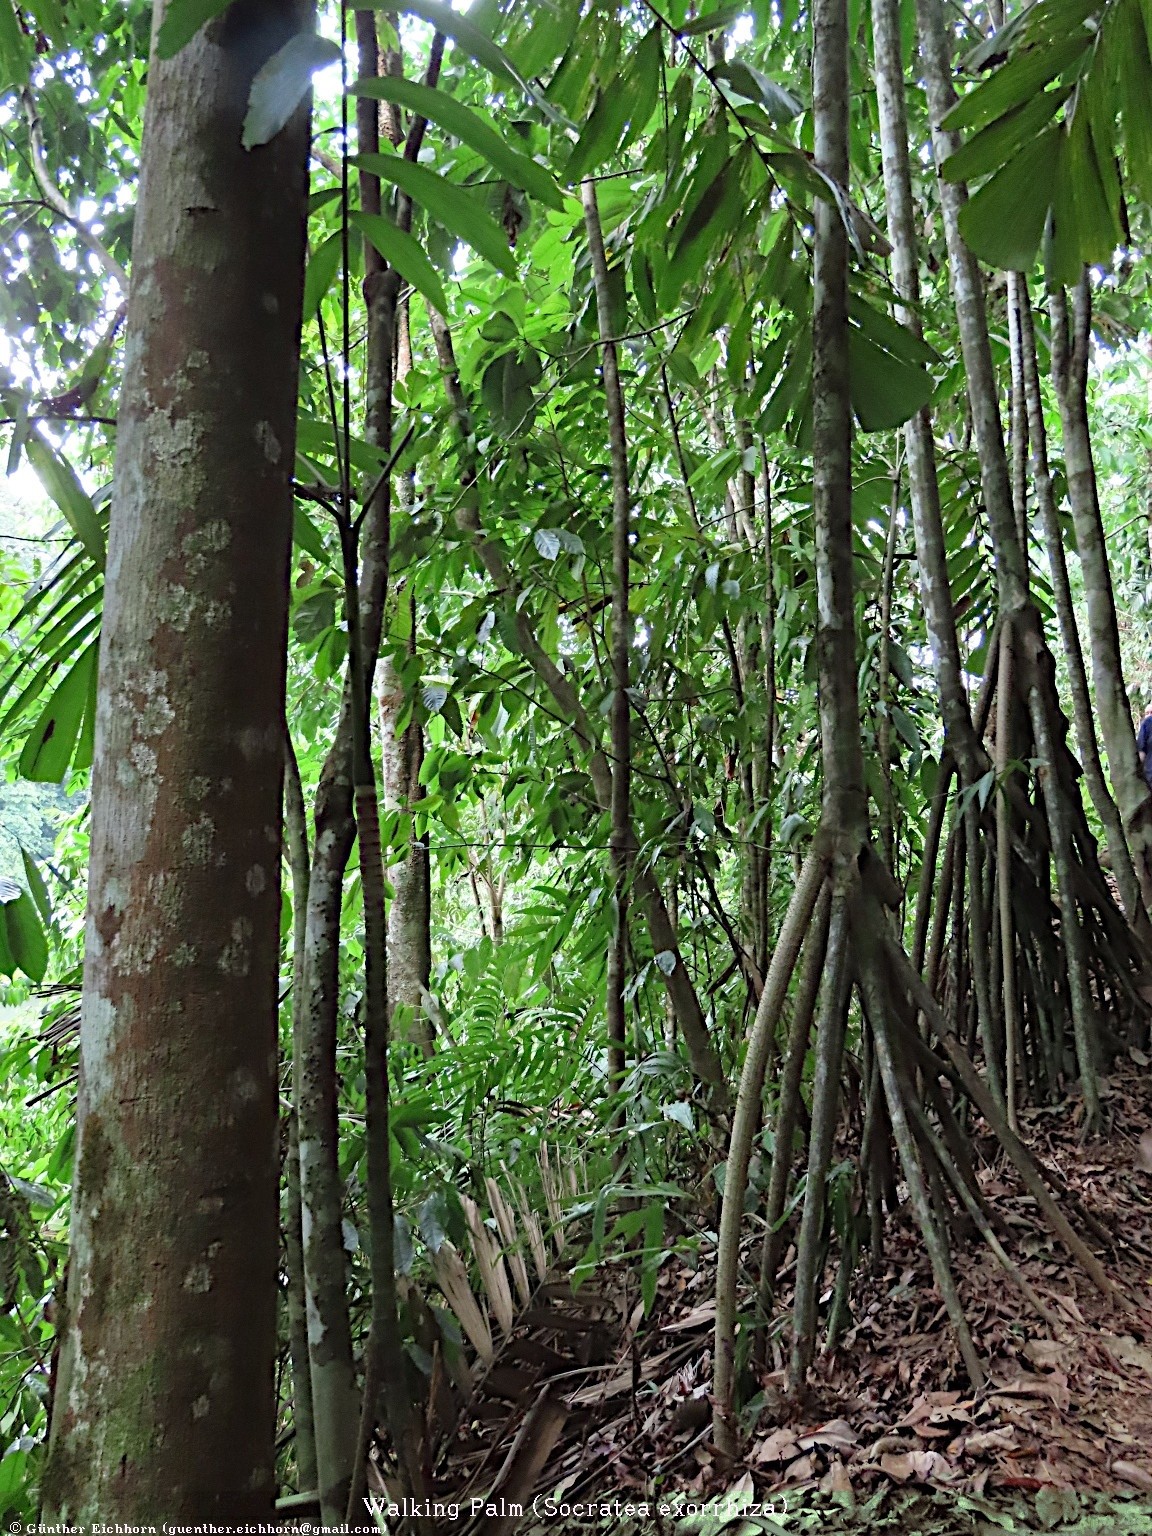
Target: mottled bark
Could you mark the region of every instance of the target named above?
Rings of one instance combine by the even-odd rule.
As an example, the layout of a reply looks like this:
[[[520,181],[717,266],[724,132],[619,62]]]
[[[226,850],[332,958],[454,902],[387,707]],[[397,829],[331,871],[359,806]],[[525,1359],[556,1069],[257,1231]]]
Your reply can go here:
[[[303,274],[308,112],[302,107],[270,144],[245,152],[240,136],[254,73],[310,18],[307,4],[234,4],[170,61],[151,57],[110,537],[93,778],[90,884],[81,1042],[81,1089],[67,1325],[44,1486],[44,1518],[55,1521],[270,1521],[273,1510],[278,1170],[276,1086],[283,711],[297,371]]]
[[[294,1080],[298,1129],[303,1243],[318,1484],[325,1519],[342,1519],[352,1471],[359,1400],[356,1387],[346,1289],[346,1261],[343,1243],[343,1190],[338,1157],[338,1083],[336,1053],[339,1006],[340,918],[344,875],[354,839],[350,765],[350,719],[346,698],[335,741],[322,770],[314,807],[315,831],[311,874],[307,891],[302,1009],[294,1030]]]
[[[403,1033],[429,1057],[434,1049],[434,1027],[426,1005],[431,981],[430,870],[428,840],[411,831],[401,859],[389,865],[388,876],[393,892],[388,914],[389,1005],[395,1030],[397,1006],[403,1009]],[[423,796],[420,775],[423,758],[423,730],[415,718],[397,734],[405,703],[404,686],[389,656],[381,659],[377,692],[381,742],[384,806],[389,812],[411,812]]]

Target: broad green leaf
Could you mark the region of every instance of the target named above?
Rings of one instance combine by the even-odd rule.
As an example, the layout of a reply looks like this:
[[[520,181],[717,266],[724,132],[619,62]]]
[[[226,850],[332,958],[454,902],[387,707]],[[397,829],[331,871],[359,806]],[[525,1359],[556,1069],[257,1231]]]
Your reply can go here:
[[[650,1312],[655,1302],[664,1235],[665,1215],[665,1203],[659,1200],[651,1200],[644,1211],[644,1244],[641,1279],[642,1302],[645,1316]],[[688,1128],[691,1129],[691,1107],[682,1101],[677,1101],[672,1105],[664,1107],[668,1118],[680,1119],[679,1113],[669,1115],[669,1111],[688,1110]]]
[[[304,287],[303,318],[306,323],[315,316],[334,279],[340,264],[342,249],[342,236],[338,230],[322,242],[311,254],[308,260]]]
[[[1152,14],[1146,15],[1142,7],[1131,1],[1109,7],[1106,22],[1108,39],[1115,56],[1115,73],[1126,141],[1128,167],[1137,188],[1146,202],[1152,202],[1152,113],[1149,109],[1149,92],[1152,79],[1152,49],[1149,44],[1149,24]]]
[[[35,19],[37,25],[52,43],[62,44],[68,34],[63,9],[62,0],[28,0],[27,7]]]
[[[481,155],[502,178],[556,209],[564,208],[564,198],[550,172],[523,152],[509,144],[483,116],[442,91],[390,76],[359,80],[352,88],[354,94],[392,102],[436,123]]]
[[[1129,241],[1120,176],[1119,155],[1120,146],[1116,133],[1116,117],[1115,100],[1111,89],[1100,90],[1100,76],[1094,72],[1081,93],[1089,116],[1091,142],[1100,186],[1107,209],[1106,217],[1112,244],[1102,261],[1110,263],[1116,247]]]
[[[35,905],[27,892],[21,890],[15,900],[5,900],[0,907],[0,920],[3,924],[7,950],[14,964],[35,983],[41,982],[47,969],[48,955],[47,939]]]
[[[56,690],[24,745],[18,764],[20,775],[31,780],[59,784],[67,773],[79,737],[97,661],[98,646],[94,642],[83,653]]]
[[[0,914],[0,976],[14,977],[19,967],[11,952],[7,936],[7,925]],[[0,879],[0,900],[15,900],[19,892],[19,888],[15,884],[4,879]],[[6,1463],[0,1461],[0,1471]]]
[[[563,176],[566,183],[575,184],[618,151],[629,114],[630,100],[620,81],[616,81],[610,88],[598,90],[593,108],[564,169]]]
[[[1040,92],[1030,101],[1014,109],[976,134],[942,164],[941,173],[949,182],[969,182],[993,174],[1006,164],[1021,147],[1040,132],[1071,93],[1070,87],[1055,91]]]
[[[509,276],[516,276],[515,261],[509,249],[507,237],[492,217],[484,211],[466,190],[426,168],[390,154],[368,154],[351,157],[357,167],[390,180],[422,207],[434,219]]]
[[[71,466],[39,431],[33,430],[27,439],[26,450],[30,461],[47,493],[62,513],[99,569],[103,571],[105,560],[105,537],[94,505]]]
[[[852,405],[862,430],[873,431],[890,429],[902,425],[930,401],[933,381],[925,368],[897,356],[881,347],[859,327],[853,326],[849,333],[850,381]]]
[[[796,97],[752,66],[739,60],[721,62],[711,72],[751,102],[760,102],[773,124],[779,127],[795,118],[802,110],[802,105]]]
[[[1061,163],[1061,135],[1055,126],[1027,145],[971,198],[960,213],[960,227],[968,246],[982,260],[1003,270],[1030,271],[1037,258]]]
[[[28,44],[18,21],[12,0],[0,0],[0,88],[25,82],[28,71]]]
[[[262,66],[252,81],[247,112],[242,129],[242,146],[250,149],[266,144],[280,132],[310,89],[313,75],[318,71],[340,61],[342,52],[335,43],[311,31],[297,33]]]
[[[676,27],[676,31],[682,36],[694,36],[725,29],[743,15],[749,14],[749,4],[735,0],[735,3],[724,4]]]
[[[402,230],[390,219],[382,215],[353,212],[351,221],[390,264],[442,314],[447,314],[447,300],[439,276],[416,239]]]
[[[329,558],[320,532],[313,521],[298,502],[294,509],[294,519],[293,540],[296,546],[322,563],[329,564]]]
[[[52,920],[51,900],[47,885],[39,868],[21,844],[21,855],[29,892],[44,924],[50,924]]]
[[[1119,214],[1119,187],[1111,154],[1101,155],[1083,96],[1080,109],[1074,115],[1064,145],[1061,175],[1064,190],[1070,192],[1075,216],[1075,238],[1080,262],[1108,264],[1116,248],[1124,239]]]
[[[850,319],[874,341],[886,350],[910,363],[931,366],[940,362],[939,356],[932,347],[914,335],[912,331],[888,315],[874,308],[858,295],[852,294],[849,303]]]
[[[1078,59],[1092,40],[1082,31],[1049,44],[1029,47],[1006,62],[985,82],[963,97],[943,120],[943,127],[948,130],[977,129],[985,126],[1009,111],[1031,100],[1034,95]]]
[[[93,664],[90,669],[88,692],[81,724],[81,728],[72,760],[72,770],[77,773],[83,773],[92,766],[94,752],[95,726],[98,698],[98,684],[99,674],[97,645]]]
[[[505,432],[521,436],[530,430],[535,412],[534,386],[541,377],[541,366],[536,353],[529,348],[520,356],[513,352],[506,353],[489,364],[481,378],[481,391],[485,406],[496,425]]]
[[[656,106],[662,76],[663,38],[661,26],[657,23],[650,30],[636,50],[624,86],[629,102],[629,126],[621,142],[622,149],[637,140],[646,128]]]
[[[231,0],[168,0],[157,38],[157,50],[160,58],[165,59],[173,57],[211,20],[226,9]]]
[[[735,160],[729,159],[724,162],[715,178],[704,190],[692,211],[677,228],[677,240],[672,261],[677,260],[696,237],[704,231],[720,210],[725,200],[735,168]]]
[[[335,458],[337,439],[330,421],[301,410],[297,423],[297,448],[300,452]],[[378,471],[384,461],[381,450],[367,443],[363,439],[353,435],[350,444],[350,459],[354,468],[372,474]],[[345,442],[342,431],[339,435],[340,453],[344,452]]]
[[[33,665],[37,668],[33,677],[0,719],[0,734],[20,719],[67,664],[71,663],[87,643],[99,635],[101,616],[99,612],[75,629],[66,621],[54,629],[48,636],[42,637],[34,630],[23,649],[26,654],[20,665],[9,674],[4,683],[4,698],[8,697],[14,687]],[[99,591],[83,604],[84,609],[102,607],[103,592]]]
[[[430,22],[439,32],[450,38],[476,61],[498,77],[525,88],[524,84],[505,52],[466,16],[440,0],[407,0],[396,8]],[[378,5],[373,1],[373,8],[385,8],[389,0],[380,0]]]

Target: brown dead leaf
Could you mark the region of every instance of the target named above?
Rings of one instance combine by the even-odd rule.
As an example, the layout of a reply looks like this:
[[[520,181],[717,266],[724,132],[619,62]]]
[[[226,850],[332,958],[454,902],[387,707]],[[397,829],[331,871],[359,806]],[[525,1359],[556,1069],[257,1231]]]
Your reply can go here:
[[[1069,1407],[1072,1398],[1064,1373],[1054,1372],[1043,1376],[1032,1376],[1024,1375],[998,1387],[996,1393],[988,1400],[991,1407],[998,1411],[1011,1411],[1016,1405],[1010,1401],[1015,1397],[1047,1398],[1062,1412]]]
[[[1147,1492],[1152,1492],[1152,1472],[1136,1464],[1123,1460],[1112,1461],[1111,1469],[1114,1475],[1126,1482]]]
[[[1085,1326],[1085,1320],[1079,1306],[1073,1298],[1060,1295],[1054,1298],[1059,1309],[1073,1322],[1082,1327]]]
[[[1054,1369],[1058,1366],[1066,1366],[1067,1346],[1048,1338],[1038,1338],[1027,1341],[1023,1348],[1024,1355],[1040,1369]]]
[[[816,1429],[797,1436],[799,1447],[806,1452],[814,1446],[827,1447],[835,1449],[852,1449],[858,1444],[859,1438],[849,1423],[843,1419],[835,1419]]]
[[[965,1449],[970,1455],[990,1455],[1015,1449],[1018,1443],[1015,1428],[1007,1425],[991,1430],[979,1432],[968,1437],[965,1442]]]
[[[689,1330],[715,1323],[716,1304],[714,1299],[698,1306],[687,1313],[671,1322],[664,1324],[661,1333]]]
[[[789,1429],[776,1429],[757,1445],[750,1459],[754,1464],[775,1464],[791,1460],[799,1451],[794,1432]]]
[[[815,1461],[812,1455],[806,1455],[793,1460],[784,1473],[784,1483],[790,1485],[808,1482],[813,1479],[815,1472]]]
[[[943,1474],[947,1476],[951,1469],[945,1458],[937,1453],[929,1451],[913,1451],[902,1454],[888,1453],[881,1457],[880,1465],[882,1470],[896,1481],[903,1483],[913,1479],[926,1482]]]
[[[827,1473],[819,1485],[821,1492],[830,1493],[853,1494],[853,1487],[847,1467],[838,1457],[833,1457]]]
[[[1152,1378],[1152,1350],[1140,1344],[1130,1336],[1113,1336],[1103,1333],[1099,1339],[1116,1361],[1123,1365],[1139,1369]]]

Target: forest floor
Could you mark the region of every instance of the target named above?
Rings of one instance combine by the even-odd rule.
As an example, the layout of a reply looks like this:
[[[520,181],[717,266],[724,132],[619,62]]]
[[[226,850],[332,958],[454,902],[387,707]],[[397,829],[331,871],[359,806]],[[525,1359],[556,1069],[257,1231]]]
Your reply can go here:
[[[891,1529],[950,1534],[1018,1530],[1152,1532],[1152,1168],[1140,1137],[1152,1127],[1152,1070],[1136,1051],[1104,1083],[1110,1130],[1102,1138],[1080,1142],[1077,1103],[1022,1113],[1020,1129],[1034,1150],[1115,1238],[1105,1262],[1120,1299],[1108,1302],[1036,1219],[1035,1205],[1000,1159],[992,1158],[978,1172],[986,1194],[1015,1236],[1010,1253],[1051,1315],[1045,1321],[1011,1282],[978,1236],[952,1254],[959,1289],[990,1383],[978,1394],[968,1384],[908,1206],[889,1219],[886,1261],[877,1271],[862,1263],[852,1288],[850,1324],[835,1351],[818,1356],[810,1400],[799,1410],[786,1399],[779,1345],[750,1406],[744,1462],[734,1468],[720,1466],[710,1445],[714,1254],[700,1247],[696,1268],[672,1259],[660,1271],[655,1303],[644,1318],[635,1268],[605,1265],[575,1298],[566,1285],[551,1286],[505,1344],[490,1378],[484,1408],[449,1454],[449,1484],[474,1490],[489,1484],[494,1454],[545,1384],[568,1412],[534,1488],[573,1509],[568,1518],[546,1520],[538,1529],[726,1532]],[[574,1506],[611,1497],[692,1505],[719,1498],[701,1518],[577,1519]],[[787,1258],[775,1317],[784,1340],[790,1303]],[[757,1519],[736,1513],[759,1503]]]

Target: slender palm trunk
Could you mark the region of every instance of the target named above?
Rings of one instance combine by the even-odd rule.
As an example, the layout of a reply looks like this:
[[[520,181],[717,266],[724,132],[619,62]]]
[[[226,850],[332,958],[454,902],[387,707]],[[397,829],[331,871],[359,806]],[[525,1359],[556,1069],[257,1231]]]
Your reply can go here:
[[[1071,318],[1063,290],[1050,294],[1052,369],[1060,415],[1069,497],[1082,573],[1097,715],[1111,778],[1146,907],[1152,909],[1152,800],[1139,768],[1131,707],[1124,679],[1115,602],[1092,453],[1087,400],[1087,383],[1091,349],[1092,300],[1089,274],[1085,271],[1074,291]]]
[[[607,967],[607,1009],[610,1091],[617,1091],[623,1079],[626,1060],[626,1006],[625,999],[629,873],[634,841],[631,820],[631,736],[629,690],[631,629],[629,612],[631,511],[624,404],[611,317],[612,306],[608,267],[594,183],[581,184],[585,226],[590,250],[602,355],[602,368],[608,423],[613,504],[612,545],[613,555],[610,736],[611,768],[610,837],[615,913]]]

